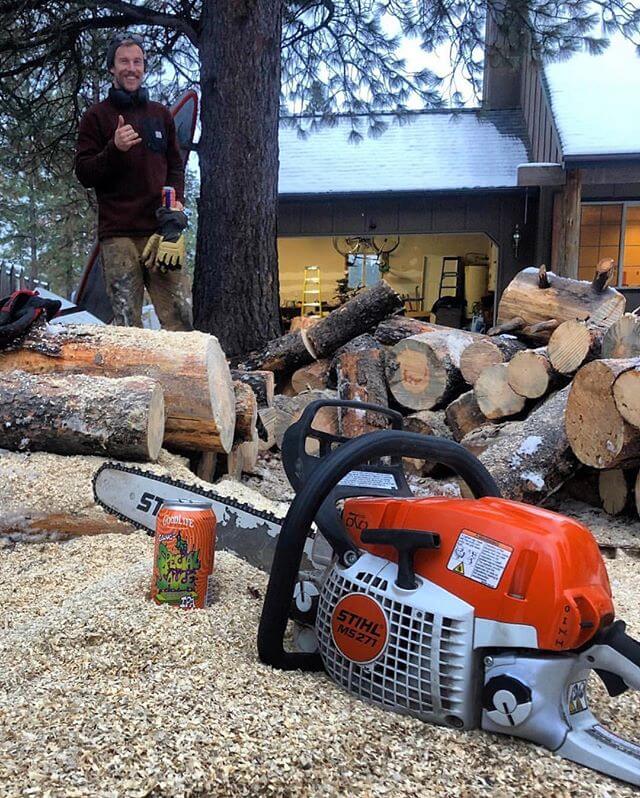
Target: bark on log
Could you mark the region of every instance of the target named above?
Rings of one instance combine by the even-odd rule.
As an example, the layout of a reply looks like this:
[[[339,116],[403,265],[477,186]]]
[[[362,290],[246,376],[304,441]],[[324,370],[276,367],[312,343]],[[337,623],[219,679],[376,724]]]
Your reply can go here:
[[[635,479],[635,472],[621,469],[602,470],[598,475],[598,490],[602,505],[606,512],[611,515],[618,515],[624,511],[628,506],[633,496],[633,486]]]
[[[490,366],[508,362],[519,352],[525,349],[525,345],[513,336],[506,335],[485,338],[474,343],[465,349],[460,358],[460,369],[463,377],[468,384],[474,385],[482,371]]]
[[[146,377],[129,377],[118,379],[80,375],[34,375],[19,371],[3,372],[0,378],[0,447],[15,451],[44,451],[69,455],[95,455],[127,460],[156,461],[161,448],[165,425],[164,397],[159,382]]]
[[[93,325],[63,327],[52,331],[40,329],[34,330],[25,338],[21,349],[0,352],[0,371],[17,369],[33,373],[79,373],[110,377],[146,376],[157,380],[163,389],[166,413],[164,446],[193,451],[228,451],[232,445],[235,423],[235,399],[228,364],[216,338],[199,332],[175,332]]]
[[[335,360],[338,395],[340,399],[364,402],[388,407],[388,400],[385,373],[384,350],[371,336],[363,335],[341,349]],[[388,427],[387,418],[379,413],[349,408],[339,410],[339,432],[346,437],[354,437]]]
[[[524,397],[516,393],[510,386],[508,380],[508,363],[501,363],[485,369],[480,375],[475,384],[474,389],[476,400],[481,411],[488,419],[495,420],[516,415],[524,409],[526,402]]]
[[[405,417],[403,427],[407,431],[427,436],[433,436],[452,440],[453,435],[445,420],[445,411],[420,411]],[[414,458],[403,458],[403,463],[406,471],[421,476],[425,476],[433,472],[438,464],[432,462]]]
[[[572,382],[566,413],[566,430],[572,449],[579,460],[583,463],[599,469],[611,469],[623,464],[630,464],[640,461],[640,430],[627,423],[617,409],[613,391],[614,382],[619,375],[640,365],[640,359],[624,360],[597,360],[581,368]]]
[[[446,421],[453,434],[454,439],[459,442],[473,430],[488,423],[488,419],[484,416],[477,403],[474,390],[471,390],[464,393],[448,405],[445,411]]]
[[[277,411],[275,407],[271,406],[258,409],[258,420],[257,424],[258,434],[258,443],[259,451],[269,450],[276,445],[275,429],[276,425]]]
[[[363,290],[353,298],[324,318],[311,328],[302,332],[307,347],[316,360],[329,356],[341,346],[356,337],[373,329],[384,319],[390,316],[404,306],[402,300],[386,281],[382,280],[371,287]]]
[[[516,393],[526,398],[533,399],[540,398],[555,388],[562,379],[553,368],[550,362],[546,346],[541,348],[525,350],[516,354],[509,363],[507,372],[509,385]]]
[[[405,338],[425,332],[430,332],[436,330],[442,330],[442,326],[428,323],[409,317],[396,315],[380,322],[374,333],[374,338],[380,343],[384,345],[394,345]]]
[[[258,404],[258,408],[270,406],[273,401],[275,386],[275,380],[273,372],[264,370],[247,372],[237,369],[231,369],[231,376],[234,381],[238,380],[250,386],[254,393]]]
[[[570,320],[588,320],[596,326],[608,327],[623,315],[625,306],[625,297],[614,288],[607,288],[601,292],[594,290],[591,283],[558,276],[548,272],[550,287],[545,289],[538,288],[538,270],[531,267],[519,272],[503,292],[498,309],[498,324],[518,316],[529,325],[555,318],[560,322]]]
[[[571,375],[583,364],[600,356],[602,350],[603,330],[592,326],[585,322],[574,320],[569,320],[560,324],[550,337],[547,350],[550,363],[559,374]]]
[[[640,368],[634,368],[622,373],[614,382],[613,391],[616,408],[626,422],[637,428],[640,428]]]
[[[406,338],[394,346],[387,356],[387,380],[391,393],[400,406],[413,410],[423,410],[436,409],[449,403],[468,388],[460,371],[460,358],[464,349],[483,336],[456,329],[447,329],[446,332],[429,332]]]
[[[499,440],[507,437],[512,426],[516,429],[519,422],[503,422],[499,424],[489,423],[478,427],[472,430],[465,436],[461,440],[462,445],[466,448],[473,454],[478,457],[488,448],[494,444]]]
[[[596,267],[596,271],[592,283],[593,290],[600,293],[606,288],[613,274],[615,261],[611,258],[605,258],[600,260]]]
[[[223,473],[240,482],[243,473],[250,474],[254,473],[257,465],[259,452],[258,439],[242,441],[235,444],[226,456],[226,462]]]
[[[528,345],[535,346],[546,345],[552,334],[561,322],[554,318],[532,324],[528,324],[520,317],[515,317],[493,327],[489,329],[487,334],[491,337],[507,334],[514,334]]]
[[[258,409],[256,396],[250,385],[246,384],[239,380],[235,380],[233,384],[236,402],[235,401],[236,422],[234,440],[234,446],[241,442],[257,440],[257,431],[256,426]]]
[[[565,410],[569,390],[568,386],[549,397],[523,421],[510,423],[507,435],[501,436],[480,455],[479,459],[493,475],[505,498],[536,503],[560,486],[575,470],[576,464],[565,430]]]
[[[323,390],[329,387],[330,381],[331,360],[328,357],[314,362],[295,371],[291,378],[291,384],[294,391],[297,394],[307,390]]]
[[[631,312],[623,316],[608,328],[604,336],[602,347],[602,357],[606,359],[615,358],[628,358],[640,356],[640,317]]]
[[[249,354],[236,365],[240,370],[247,371],[265,370],[275,372],[290,373],[299,368],[312,362],[314,359],[306,347],[300,331],[295,331],[268,342],[263,349]]]
[[[274,423],[274,435],[276,444],[280,449],[287,428],[299,418],[304,410],[311,402],[321,399],[337,399],[337,392],[328,390],[322,391],[313,390],[291,397],[277,395],[274,399],[275,416]],[[313,428],[335,434],[338,432],[337,411],[335,407],[321,409],[313,422]],[[309,453],[315,454],[318,448],[314,441],[309,440]]]

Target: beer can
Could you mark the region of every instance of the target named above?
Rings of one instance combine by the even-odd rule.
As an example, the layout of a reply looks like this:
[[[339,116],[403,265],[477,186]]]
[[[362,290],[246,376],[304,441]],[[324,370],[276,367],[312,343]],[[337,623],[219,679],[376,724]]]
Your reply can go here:
[[[173,209],[175,205],[176,201],[176,195],[175,188],[168,186],[164,186],[162,189],[162,198],[161,203],[163,207],[169,209]]]
[[[167,604],[185,609],[206,607],[210,600],[216,536],[216,519],[210,504],[206,502],[173,501],[163,503],[157,515],[152,586],[152,598],[159,604]]]

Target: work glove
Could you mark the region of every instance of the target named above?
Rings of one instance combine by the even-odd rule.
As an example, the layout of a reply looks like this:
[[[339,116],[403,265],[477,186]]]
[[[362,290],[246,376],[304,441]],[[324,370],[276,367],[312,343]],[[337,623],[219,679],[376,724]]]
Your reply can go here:
[[[147,269],[152,270],[155,268],[158,249],[162,236],[157,233],[150,236],[144,248],[140,258],[142,265]]]
[[[141,255],[141,263],[150,270],[157,270],[164,274],[170,270],[180,270],[185,263],[186,257],[183,231],[188,225],[187,217],[183,211],[169,209],[162,207],[155,212],[159,223],[158,231],[150,237]]]

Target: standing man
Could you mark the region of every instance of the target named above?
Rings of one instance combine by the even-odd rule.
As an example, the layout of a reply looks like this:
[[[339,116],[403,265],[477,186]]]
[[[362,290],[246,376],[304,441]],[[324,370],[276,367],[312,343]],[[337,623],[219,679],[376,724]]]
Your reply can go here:
[[[149,101],[146,90],[141,86],[145,70],[144,42],[138,35],[126,32],[115,36],[108,45],[106,63],[114,81],[106,99],[90,107],[81,120],[75,158],[75,172],[82,186],[95,188],[98,202],[98,235],[106,288],[114,313],[114,324],[122,326],[142,326],[141,314],[145,286],[149,292],[162,327],[169,330],[192,330],[192,316],[187,294],[186,278],[181,269],[184,264],[184,241],[182,233],[187,221],[183,212],[184,190],[184,169],[171,113],[161,104]],[[176,202],[171,212],[163,209],[158,216],[163,185],[175,188]]]

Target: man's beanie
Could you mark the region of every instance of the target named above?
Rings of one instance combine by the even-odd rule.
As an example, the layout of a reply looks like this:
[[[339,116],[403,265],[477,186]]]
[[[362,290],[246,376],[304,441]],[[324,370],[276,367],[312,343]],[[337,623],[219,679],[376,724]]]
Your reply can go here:
[[[114,65],[116,51],[120,46],[132,44],[139,46],[145,56],[144,42],[141,36],[137,34],[126,31],[115,34],[107,44],[106,56],[106,65],[107,69],[111,69]]]

